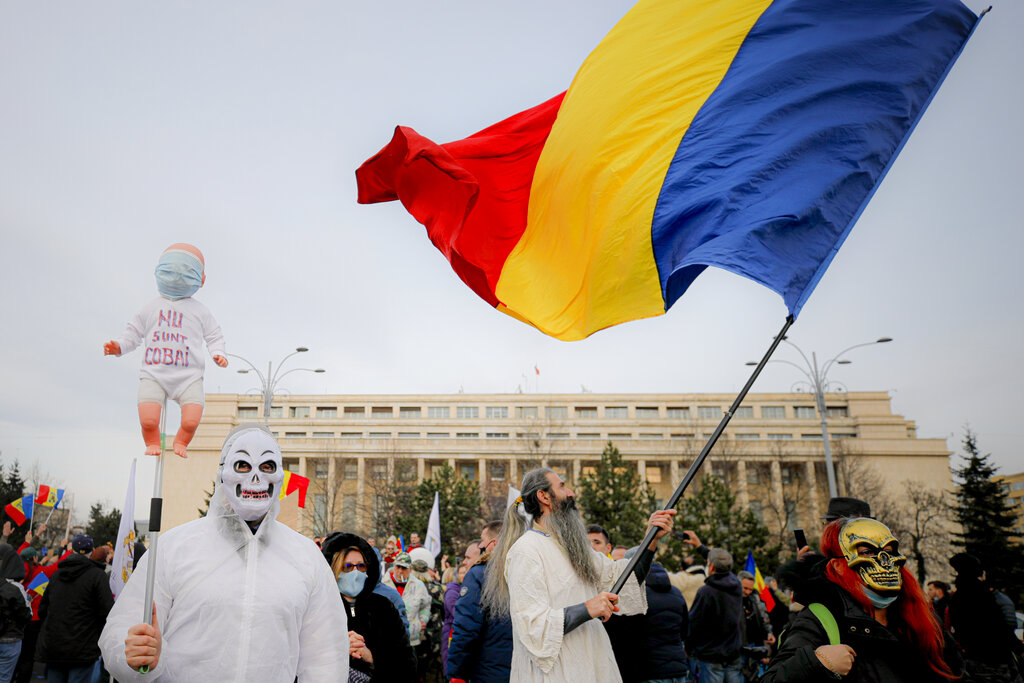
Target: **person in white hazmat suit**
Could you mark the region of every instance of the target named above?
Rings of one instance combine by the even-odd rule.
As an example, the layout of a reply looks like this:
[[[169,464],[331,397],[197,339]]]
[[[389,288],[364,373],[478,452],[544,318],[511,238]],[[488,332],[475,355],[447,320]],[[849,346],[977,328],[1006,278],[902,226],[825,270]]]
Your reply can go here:
[[[334,576],[314,543],[276,520],[279,494],[284,475],[281,452],[274,438],[260,424],[235,427],[224,443],[207,516],[167,531],[159,537],[154,595],[155,613],[152,627],[142,623],[146,578],[152,553],[146,553],[111,610],[99,641],[105,666],[118,681],[265,681],[269,682],[348,681],[349,648],[346,614]],[[149,673],[139,674],[140,666],[150,666]]]
[[[513,649],[510,679],[517,682],[577,682],[582,683],[622,681],[606,631],[595,619],[606,621],[614,615],[646,613],[646,592],[643,585],[653,557],[646,555],[618,595],[607,592],[628,564],[628,560],[613,560],[591,548],[585,527],[575,507],[575,496],[562,479],[548,467],[529,471],[523,478],[520,497],[507,509],[502,530],[490,560],[480,603],[492,617],[511,616],[513,635]],[[649,548],[655,549],[658,540],[672,529],[675,510],[654,512],[648,524],[659,529]]]

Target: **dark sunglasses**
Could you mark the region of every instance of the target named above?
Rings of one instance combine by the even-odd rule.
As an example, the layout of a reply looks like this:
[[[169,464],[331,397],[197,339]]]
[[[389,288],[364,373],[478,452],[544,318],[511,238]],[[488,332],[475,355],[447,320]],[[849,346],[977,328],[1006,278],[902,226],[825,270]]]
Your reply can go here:
[[[341,568],[342,573],[347,573],[355,570],[366,573],[367,569],[367,565],[364,563],[353,564],[351,563],[344,563]]]

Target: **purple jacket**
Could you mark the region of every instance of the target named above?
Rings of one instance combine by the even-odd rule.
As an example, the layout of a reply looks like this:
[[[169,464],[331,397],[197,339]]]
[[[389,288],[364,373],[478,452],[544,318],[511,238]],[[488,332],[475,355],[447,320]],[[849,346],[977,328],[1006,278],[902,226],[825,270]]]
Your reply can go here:
[[[441,644],[442,672],[447,663],[448,651],[454,617],[455,609],[455,605],[460,595],[461,585],[456,582],[451,582],[446,585],[443,601],[443,618],[441,635],[442,639]]]

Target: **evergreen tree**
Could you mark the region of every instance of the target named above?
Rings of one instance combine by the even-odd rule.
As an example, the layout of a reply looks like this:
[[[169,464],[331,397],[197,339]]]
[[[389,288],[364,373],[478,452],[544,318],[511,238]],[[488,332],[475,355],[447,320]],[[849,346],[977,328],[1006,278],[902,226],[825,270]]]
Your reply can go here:
[[[700,488],[694,495],[684,498],[675,522],[675,530],[681,535],[682,530],[693,530],[706,546],[723,548],[732,554],[734,562],[733,571],[740,571],[748,551],[752,551],[758,567],[765,576],[774,571],[778,563],[780,547],[772,538],[770,531],[750,510],[739,506],[734,495],[719,477],[709,474],[704,476]],[[662,556],[662,562],[670,571],[680,568],[683,556],[696,553],[693,548],[683,543],[679,536],[669,539]]]
[[[620,453],[611,441],[605,447],[599,464],[592,475],[583,475],[576,491],[585,522],[589,524],[598,524],[607,530],[613,544],[631,546],[641,543],[647,528],[647,522],[656,505],[654,494],[640,478],[638,472],[626,465]]]
[[[4,506],[28,494],[26,486],[21,474],[19,464],[16,460],[8,465],[0,464],[0,506]],[[4,521],[9,521],[13,530],[7,542],[17,549],[24,541],[26,532],[30,529],[30,525],[34,524],[34,520],[28,520],[18,527],[5,512],[2,517]]]
[[[396,518],[399,533],[403,534],[407,543],[411,532],[418,532],[424,541],[435,492],[439,493],[439,504],[442,550],[446,554],[460,554],[470,540],[478,536],[483,522],[481,516],[482,501],[478,483],[458,476],[453,468],[447,465],[434,469],[431,477],[422,481],[416,488],[414,494]]]
[[[956,492],[956,504],[953,509],[955,521],[962,527],[962,532],[956,533],[956,544],[980,560],[990,580],[996,587],[1006,590],[1019,605],[1024,584],[1024,549],[1015,541],[1019,538],[1015,528],[1017,517],[1008,502],[1002,483],[992,480],[998,469],[990,460],[991,454],[980,455],[977,445],[977,436],[966,427],[963,442],[962,466],[952,470],[960,486]]]
[[[208,513],[211,499],[216,487],[216,483],[214,480],[211,484],[211,489],[208,491],[204,490],[205,497],[204,499],[203,506],[197,509],[200,518],[205,517]]]
[[[121,519],[121,511],[113,507],[109,512],[105,512],[102,504],[96,503],[90,507],[90,518],[85,532],[93,539],[95,548],[108,543],[116,543]]]

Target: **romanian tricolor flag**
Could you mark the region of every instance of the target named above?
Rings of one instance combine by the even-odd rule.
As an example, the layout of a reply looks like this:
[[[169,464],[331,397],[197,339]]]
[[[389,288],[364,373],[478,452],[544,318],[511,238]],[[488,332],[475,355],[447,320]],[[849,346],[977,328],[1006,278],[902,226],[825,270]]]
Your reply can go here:
[[[24,523],[27,519],[31,519],[33,514],[33,496],[29,494],[13,501],[5,506],[5,511],[10,518],[19,526]]]
[[[54,488],[44,485],[40,485],[38,491],[35,501],[35,504],[47,507],[54,508],[60,504],[64,494],[64,490]]]
[[[360,203],[400,200],[465,283],[491,305],[559,339],[576,341],[610,325],[665,313],[708,265],[747,277],[779,293],[794,317],[799,313],[967,41],[978,18],[957,0],[640,0],[585,60],[566,92],[462,140],[440,146],[408,127],[398,127],[391,142],[356,171]]]
[[[776,604],[775,600],[771,592],[765,583],[763,578],[753,558],[752,552],[748,551],[745,570],[754,576],[755,587],[769,612],[775,608]]]
[[[305,508],[305,501],[310,480],[298,474],[285,470],[285,474],[280,493],[278,499],[283,499],[295,491],[299,491],[298,507]]]
[[[404,539],[402,535],[399,535],[397,541],[398,552],[406,552],[405,544],[404,543]]]
[[[41,572],[28,584],[27,589],[35,592],[39,595],[43,595],[48,585],[50,577]]]

